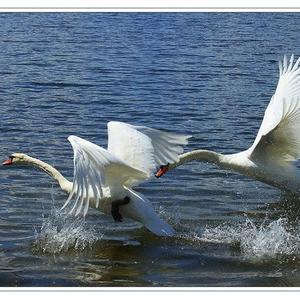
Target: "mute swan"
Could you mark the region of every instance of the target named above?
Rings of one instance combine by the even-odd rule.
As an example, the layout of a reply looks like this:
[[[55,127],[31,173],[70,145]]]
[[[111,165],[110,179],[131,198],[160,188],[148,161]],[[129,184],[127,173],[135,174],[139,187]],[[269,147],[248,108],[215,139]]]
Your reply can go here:
[[[111,214],[116,221],[121,221],[123,217],[131,218],[140,222],[154,234],[162,236],[172,236],[175,232],[173,228],[159,217],[148,200],[131,188],[150,178],[153,172],[159,165],[177,162],[179,154],[183,152],[183,145],[187,144],[188,136],[169,133],[151,128],[131,125],[119,122],[108,122],[108,146],[107,150],[79,137],[73,136],[68,137],[74,152],[74,183],[70,182],[65,178],[53,167],[42,161],[21,153],[12,154],[8,160],[4,161],[3,165],[22,163],[29,164],[39,168],[53,177],[64,191],[68,192],[69,196],[62,209],[70,205],[73,198],[74,203],[69,212],[77,215],[81,213],[85,216],[90,205],[107,214]]]
[[[179,156],[179,161],[169,165],[162,165],[156,174],[156,177],[160,177],[170,169],[177,167],[192,160],[208,162],[216,164],[225,169],[235,171],[268,184],[289,192],[296,193],[300,193],[300,177],[298,174],[297,167],[292,163],[300,157],[300,70],[299,66],[300,62],[300,57],[294,65],[294,55],[292,55],[288,64],[287,55],[279,63],[279,81],[275,92],[265,112],[264,117],[256,138],[252,146],[248,150],[233,154],[221,154],[211,151],[201,149],[185,153]]]

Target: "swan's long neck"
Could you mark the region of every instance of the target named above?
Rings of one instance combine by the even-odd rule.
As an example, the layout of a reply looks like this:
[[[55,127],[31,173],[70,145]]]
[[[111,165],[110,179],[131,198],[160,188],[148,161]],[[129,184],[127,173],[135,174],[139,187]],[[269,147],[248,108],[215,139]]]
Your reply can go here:
[[[23,160],[25,163],[33,166],[38,168],[42,170],[48,174],[56,180],[59,184],[62,190],[69,193],[71,192],[73,183],[69,181],[56,169],[47,163],[44,162],[38,159],[26,155]]]
[[[220,165],[222,160],[223,155],[215,152],[214,151],[204,150],[195,150],[183,154],[179,156],[179,161],[169,165],[169,169],[175,168],[183,164],[187,163],[191,161],[199,161],[212,163]]]

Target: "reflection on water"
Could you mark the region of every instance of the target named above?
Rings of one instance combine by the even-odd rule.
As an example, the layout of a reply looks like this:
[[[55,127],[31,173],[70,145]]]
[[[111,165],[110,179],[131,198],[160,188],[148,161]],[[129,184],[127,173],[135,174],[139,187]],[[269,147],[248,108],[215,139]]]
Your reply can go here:
[[[212,270],[221,266],[221,263],[228,263],[228,267],[249,269],[259,267],[260,271],[268,269],[276,270],[270,277],[278,279],[278,284],[282,286],[289,284],[285,277],[286,268],[291,266],[295,274],[300,261],[298,257],[300,250],[300,226],[291,225],[290,220],[296,216],[297,210],[290,208],[286,218],[281,218],[274,220],[267,218],[279,209],[289,199],[291,204],[298,204],[289,195],[283,194],[282,200],[271,208],[270,205],[259,207],[258,219],[265,215],[263,221],[252,220],[244,213],[240,222],[231,223],[227,221],[216,226],[208,225],[204,227],[176,220],[176,214],[173,222],[172,217],[160,205],[157,210],[161,217],[170,222],[177,230],[177,236],[164,238],[158,237],[143,229],[134,229],[130,239],[126,238],[119,229],[113,238],[112,231],[101,234],[97,228],[92,224],[62,213],[58,210],[53,210],[43,221],[40,232],[36,232],[33,247],[34,252],[39,255],[51,255],[55,264],[66,258],[70,258],[74,261],[72,280],[79,281],[80,285],[115,286],[153,286],[158,285],[183,286],[188,282],[179,280],[181,271],[192,272],[187,276],[199,274],[193,272],[200,264],[203,268],[203,272],[198,279],[206,275],[211,279],[213,275]],[[227,271],[216,277],[226,282]],[[247,274],[244,279],[245,286],[252,275]],[[198,283],[188,283],[195,286],[200,282],[194,278]],[[209,281],[199,285],[210,285]],[[255,211],[250,216],[255,219]],[[281,208],[281,214],[285,211]],[[84,255],[84,261],[80,261]],[[170,279],[175,281],[170,283]]]

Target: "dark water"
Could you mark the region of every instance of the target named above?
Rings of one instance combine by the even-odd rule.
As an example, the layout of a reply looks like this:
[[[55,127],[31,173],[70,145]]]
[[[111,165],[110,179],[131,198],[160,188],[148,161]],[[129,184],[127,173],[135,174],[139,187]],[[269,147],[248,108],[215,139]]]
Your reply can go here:
[[[112,119],[194,135],[186,150],[200,148],[211,149],[225,153],[232,153],[248,148],[253,142],[267,104],[276,87],[278,76],[277,60],[285,53],[300,55],[300,14],[294,13],[9,13],[0,15],[0,158],[4,159],[13,152],[23,152],[47,161],[71,179],[73,171],[73,152],[66,138],[72,133],[106,147],[106,123]],[[237,174],[226,172],[211,165],[192,163],[175,170],[160,180],[152,180],[137,189],[151,200],[161,216],[174,226],[179,235],[172,238],[156,237],[133,221],[115,224],[110,217],[91,209],[86,222],[67,218],[58,211],[67,197],[47,175],[35,169],[23,167],[0,167],[0,286],[265,286],[300,286],[300,249],[299,202],[275,189]]]

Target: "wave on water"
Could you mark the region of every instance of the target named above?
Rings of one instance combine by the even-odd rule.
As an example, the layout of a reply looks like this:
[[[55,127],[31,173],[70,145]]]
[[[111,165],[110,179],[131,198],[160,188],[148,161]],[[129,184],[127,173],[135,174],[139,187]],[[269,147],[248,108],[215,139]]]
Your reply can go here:
[[[284,217],[274,221],[265,220],[262,224],[255,224],[254,222],[247,218],[244,223],[234,224],[222,224],[215,227],[206,227],[200,236],[198,235],[194,236],[197,240],[207,242],[226,243],[239,246],[242,254],[248,258],[275,258],[281,256],[299,255],[300,251],[300,228],[297,229],[289,227],[287,221]]]
[[[294,260],[298,259],[300,252],[300,226],[291,225],[286,218],[280,218],[277,220],[271,220],[267,218],[262,222],[257,223],[245,216],[245,220],[242,220],[236,223],[231,223],[225,222],[219,225],[207,225],[203,228],[199,228],[200,224],[193,223],[181,220],[179,211],[175,211],[171,214],[160,206],[158,210],[159,215],[166,221],[174,227],[177,232],[177,239],[185,240],[191,242],[202,243],[212,243],[227,244],[233,246],[239,250],[242,256],[249,260],[262,261],[285,258]]]
[[[103,237],[103,235],[96,231],[95,227],[87,223],[83,218],[73,217],[56,209],[53,209],[48,217],[43,216],[43,220],[40,232],[35,231],[35,240],[34,245],[45,253],[53,253],[55,254],[72,250],[83,250],[87,248],[91,248],[91,245]]]

